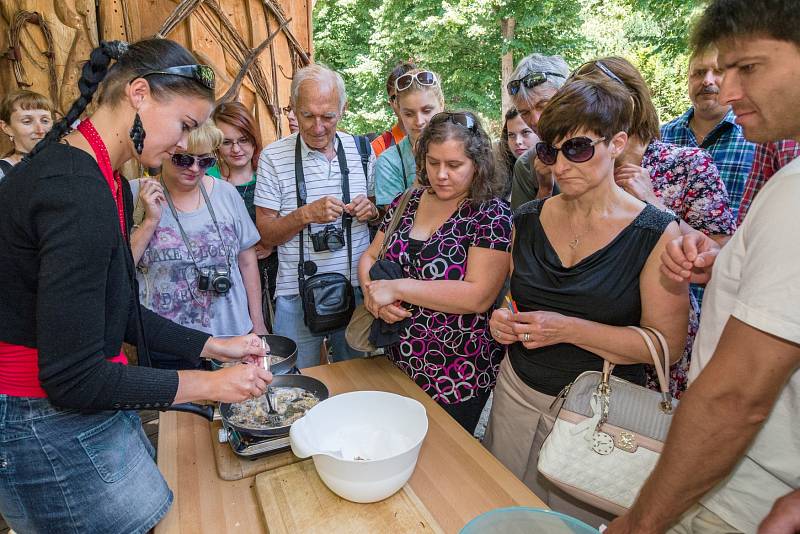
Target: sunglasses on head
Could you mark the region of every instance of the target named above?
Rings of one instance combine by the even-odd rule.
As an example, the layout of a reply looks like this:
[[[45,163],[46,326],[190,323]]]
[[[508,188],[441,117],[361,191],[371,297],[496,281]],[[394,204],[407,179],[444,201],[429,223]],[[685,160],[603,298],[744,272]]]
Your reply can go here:
[[[208,65],[196,64],[194,65],[186,65],[170,67],[160,70],[149,71],[141,75],[142,78],[152,75],[170,75],[177,76],[194,80],[209,89],[213,91],[215,87],[215,74],[212,68]]]
[[[473,116],[464,112],[440,112],[432,117],[430,123],[449,122],[462,126],[467,129],[473,134],[477,132],[477,122]]]
[[[590,61],[582,65],[577,69],[574,72],[570,77],[571,78],[577,75],[588,74],[585,72],[581,72],[585,67],[590,65],[597,68],[599,70],[609,78],[627,88],[627,86],[623,80],[618,76],[611,71],[602,61],[598,60],[594,61]]]
[[[605,136],[595,140],[583,136],[565,140],[559,149],[554,146],[544,142],[540,142],[536,144],[536,153],[541,162],[547,165],[551,165],[555,164],[559,150],[563,154],[566,159],[575,163],[582,163],[590,160],[595,155],[595,145],[605,140]]]
[[[430,71],[421,71],[414,73],[407,73],[398,77],[395,82],[395,88],[398,92],[406,90],[411,87],[411,86],[415,80],[420,86],[433,86],[438,84],[438,80],[435,74]]]
[[[216,157],[210,156],[196,156],[191,154],[181,153],[176,153],[171,158],[171,162],[176,166],[182,168],[191,168],[196,162],[199,168],[204,170],[213,166],[216,162]]]
[[[554,76],[564,79],[566,78],[562,74],[551,72],[544,72],[538,71],[536,72],[532,72],[522,77],[522,78],[510,81],[507,85],[508,92],[511,96],[515,96],[519,92],[522,85],[524,85],[528,90],[544,83],[548,80],[548,76]]]

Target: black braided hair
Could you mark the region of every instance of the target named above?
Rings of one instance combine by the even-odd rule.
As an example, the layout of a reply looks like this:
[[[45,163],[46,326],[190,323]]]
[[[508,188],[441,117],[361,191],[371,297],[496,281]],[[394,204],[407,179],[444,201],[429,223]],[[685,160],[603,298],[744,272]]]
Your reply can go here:
[[[29,153],[26,157],[31,158],[48,144],[54,142],[58,142],[70,129],[72,124],[80,117],[91,102],[96,91],[108,72],[112,60],[118,59],[124,54],[128,47],[127,43],[120,41],[101,42],[99,47],[92,50],[88,61],[84,64],[78,84],[80,95],[60,121],[56,123],[46,135]]]

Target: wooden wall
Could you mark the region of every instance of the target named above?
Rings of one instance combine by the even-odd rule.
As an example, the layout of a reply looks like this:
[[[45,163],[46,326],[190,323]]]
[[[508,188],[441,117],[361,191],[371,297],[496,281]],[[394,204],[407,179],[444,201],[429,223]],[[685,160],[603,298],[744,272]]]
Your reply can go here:
[[[217,99],[222,96],[236,77],[246,53],[260,44],[280,26],[280,20],[292,19],[285,28],[294,38],[291,45],[287,32],[281,32],[261,54],[243,81],[237,98],[253,110],[266,143],[288,133],[288,126],[280,108],[288,104],[290,79],[295,69],[305,65],[312,50],[311,33],[312,0],[132,0],[100,0],[97,8],[94,0],[0,0],[0,96],[19,87],[26,87],[51,96],[63,112],[77,96],[77,81],[82,63],[100,40],[122,39],[131,42],[156,35],[179,6],[189,10],[185,18],[162,36],[178,41],[195,53],[200,60],[213,66],[217,74]],[[48,54],[48,43],[41,26],[34,22],[22,25],[18,47],[9,51],[9,31],[19,11],[38,12],[45,21],[46,29],[51,34],[54,53]],[[9,146],[5,135],[0,135],[0,151],[4,152]]]

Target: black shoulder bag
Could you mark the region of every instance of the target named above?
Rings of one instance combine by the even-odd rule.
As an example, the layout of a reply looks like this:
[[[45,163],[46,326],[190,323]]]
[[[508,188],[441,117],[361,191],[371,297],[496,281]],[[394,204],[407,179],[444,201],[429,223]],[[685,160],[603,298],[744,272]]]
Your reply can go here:
[[[347,327],[355,307],[355,294],[349,278],[339,273],[316,273],[306,278],[306,263],[304,255],[304,236],[302,228],[300,232],[298,275],[299,290],[304,314],[304,323],[313,334],[319,335],[328,333]],[[295,152],[295,170],[297,201],[298,209],[306,203],[306,192],[302,162],[301,141],[298,134]],[[350,202],[349,179],[349,172],[342,142],[337,136],[338,143],[337,154],[342,180],[342,188],[343,200],[346,205]],[[342,213],[342,224],[346,233],[346,243],[348,251],[348,274],[352,277],[352,244],[351,233],[352,217],[346,213]],[[312,227],[309,225],[309,235]]]

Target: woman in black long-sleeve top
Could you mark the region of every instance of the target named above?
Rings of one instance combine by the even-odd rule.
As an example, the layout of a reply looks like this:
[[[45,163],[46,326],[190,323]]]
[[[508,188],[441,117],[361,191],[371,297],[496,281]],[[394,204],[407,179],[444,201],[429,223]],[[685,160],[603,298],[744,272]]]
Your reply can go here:
[[[263,392],[272,376],[252,364],[235,366],[217,372],[160,370],[149,367],[149,351],[176,355],[192,363],[200,357],[234,360],[264,353],[255,335],[220,340],[176,325],[140,307],[128,239],[132,201],[129,184],[114,171],[132,157],[151,168],[177,148],[185,146],[188,131],[207,120],[213,105],[213,73],[178,44],[165,40],[149,40],[134,44],[105,43],[93,51],[79,82],[81,95],[62,121],[0,184],[0,277],[4,287],[0,303],[0,514],[18,532],[144,532],[153,527],[168,510],[173,496],[154,464],[152,451],[133,408],[165,408],[174,403],[205,399],[235,402]],[[87,106],[99,85],[100,93],[98,111],[62,141],[58,142]],[[128,365],[121,348],[123,340],[138,345],[139,366]]]

